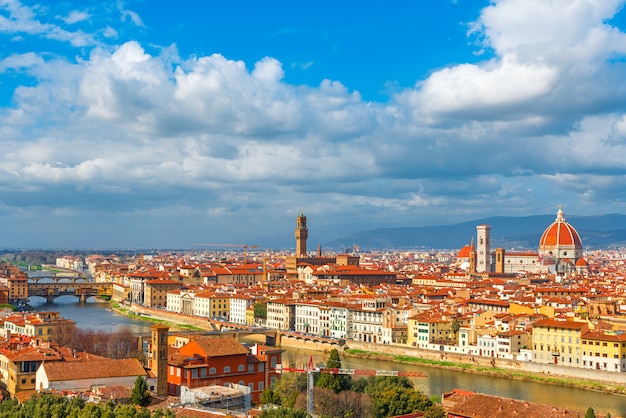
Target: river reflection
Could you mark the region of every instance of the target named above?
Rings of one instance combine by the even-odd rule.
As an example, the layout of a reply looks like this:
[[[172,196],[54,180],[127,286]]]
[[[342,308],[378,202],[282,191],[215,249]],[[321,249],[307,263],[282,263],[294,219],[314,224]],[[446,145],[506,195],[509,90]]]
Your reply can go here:
[[[76,322],[77,327],[99,331],[116,331],[123,327],[128,327],[134,334],[146,334],[150,332],[151,323],[144,321],[133,319],[110,310],[108,302],[103,302],[93,297],[89,299],[83,304],[77,302],[79,298],[72,296],[62,296],[55,299],[53,304],[46,303],[46,299],[41,297],[31,297],[29,304],[35,311],[56,311],[60,312],[61,317],[70,319]]]

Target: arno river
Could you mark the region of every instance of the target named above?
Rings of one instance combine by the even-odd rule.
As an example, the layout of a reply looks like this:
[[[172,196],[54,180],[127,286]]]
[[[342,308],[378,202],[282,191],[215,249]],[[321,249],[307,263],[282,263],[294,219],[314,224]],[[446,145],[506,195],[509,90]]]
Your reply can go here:
[[[584,412],[591,405],[595,412],[605,414],[610,412],[613,417],[626,417],[626,397],[593,392],[576,389],[469,374],[461,372],[371,360],[343,357],[342,364],[343,368],[396,370],[403,371],[421,371],[429,377],[412,379],[416,388],[429,395],[440,395],[455,388],[569,408]],[[93,297],[85,304],[77,304],[77,298],[69,296],[59,298],[52,304],[46,304],[45,299],[34,297],[29,304],[36,310],[59,311],[62,317],[76,321],[78,327],[99,330],[113,331],[120,327],[128,327],[137,333],[149,333],[150,323],[122,316],[107,309],[108,304],[93,302]],[[315,364],[327,361],[327,354],[297,349],[287,349],[283,356],[283,364],[305,366],[312,355]],[[624,385],[626,385],[626,376],[624,376]]]

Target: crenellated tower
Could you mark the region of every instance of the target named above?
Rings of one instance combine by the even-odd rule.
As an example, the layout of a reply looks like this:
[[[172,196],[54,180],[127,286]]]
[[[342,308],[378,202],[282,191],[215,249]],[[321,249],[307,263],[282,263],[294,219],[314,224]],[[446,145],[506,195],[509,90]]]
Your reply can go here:
[[[307,248],[306,244],[308,236],[308,231],[306,223],[306,218],[301,210],[297,218],[297,225],[295,230],[296,246],[296,257],[305,257],[307,254]]]

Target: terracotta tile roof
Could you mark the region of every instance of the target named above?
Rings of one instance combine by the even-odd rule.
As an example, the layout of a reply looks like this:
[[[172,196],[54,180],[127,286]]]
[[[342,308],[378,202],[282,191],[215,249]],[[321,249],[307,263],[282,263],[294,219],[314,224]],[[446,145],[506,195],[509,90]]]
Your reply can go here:
[[[34,361],[57,361],[61,360],[61,356],[58,352],[53,349],[47,348],[39,348],[31,346],[7,356],[8,359],[13,362]]]
[[[213,338],[209,337],[197,337],[191,342],[194,342],[202,349],[203,353],[194,353],[202,356],[211,357],[216,357],[234,355],[249,354],[249,350],[245,347],[234,338],[230,337],[217,337]],[[181,347],[180,352],[183,354],[189,354],[188,351],[192,348],[191,344],[186,350],[185,346]]]
[[[458,417],[485,418],[506,418],[513,417],[536,418],[554,417],[573,418],[578,418],[583,415],[581,412],[542,404],[469,392],[456,390],[449,394],[444,394],[444,407],[448,413]]]
[[[79,379],[116,377],[142,376],[146,376],[146,371],[136,358],[129,359],[101,359],[93,361],[75,362],[62,362],[42,363],[49,381],[61,381]]]
[[[185,418],[224,418],[225,416],[221,414],[217,414],[207,411],[206,411],[184,407],[173,410],[176,417]]]
[[[533,325],[533,327],[546,327],[574,329],[580,329],[586,331],[588,326],[587,323],[581,322],[563,320],[547,319],[536,321]]]

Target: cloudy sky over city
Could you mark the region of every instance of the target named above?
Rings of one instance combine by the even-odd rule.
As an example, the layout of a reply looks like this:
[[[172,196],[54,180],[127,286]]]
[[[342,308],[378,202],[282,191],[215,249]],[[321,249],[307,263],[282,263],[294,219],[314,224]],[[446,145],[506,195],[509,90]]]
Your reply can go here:
[[[185,248],[197,243],[292,244],[296,215],[302,210],[308,218],[311,245],[326,242],[350,232],[376,228],[449,224],[492,216],[523,216],[555,213],[561,203],[566,216],[626,213],[626,0],[448,0],[344,2],[222,1],[82,1],[45,2],[0,0],[0,212],[3,224],[0,247]]]

